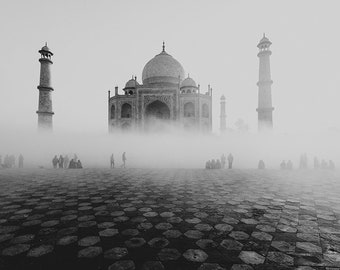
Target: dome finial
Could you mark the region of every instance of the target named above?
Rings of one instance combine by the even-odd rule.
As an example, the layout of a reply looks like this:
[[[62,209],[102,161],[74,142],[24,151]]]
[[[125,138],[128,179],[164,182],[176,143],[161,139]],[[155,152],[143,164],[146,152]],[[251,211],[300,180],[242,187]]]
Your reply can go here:
[[[163,40],[162,51],[163,52],[165,52],[165,42]]]

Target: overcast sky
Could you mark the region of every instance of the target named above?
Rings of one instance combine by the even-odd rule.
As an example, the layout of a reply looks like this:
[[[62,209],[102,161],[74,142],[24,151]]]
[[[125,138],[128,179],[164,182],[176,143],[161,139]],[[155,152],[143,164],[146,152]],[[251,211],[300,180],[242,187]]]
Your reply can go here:
[[[340,129],[340,30],[340,1],[314,1],[310,0],[288,1],[255,1],[225,0],[203,1],[197,0],[113,1],[66,0],[50,1],[31,1],[1,0],[0,5],[0,128],[35,129],[37,125],[38,89],[40,68],[38,51],[46,41],[54,54],[52,71],[54,92],[53,93],[54,129],[107,131],[107,90],[113,90],[116,84],[121,89],[134,74],[140,83],[144,64],[161,51],[162,40],[166,41],[166,51],[178,60],[189,74],[205,90],[209,82],[214,89],[213,106],[213,119],[214,131],[219,129],[219,98],[224,93],[227,103],[227,127],[233,127],[238,118],[242,118],[255,133],[257,129],[257,94],[258,68],[257,45],[264,32],[272,42],[271,66],[273,83],[272,92],[274,111],[273,116],[275,128],[281,132],[335,128]]]

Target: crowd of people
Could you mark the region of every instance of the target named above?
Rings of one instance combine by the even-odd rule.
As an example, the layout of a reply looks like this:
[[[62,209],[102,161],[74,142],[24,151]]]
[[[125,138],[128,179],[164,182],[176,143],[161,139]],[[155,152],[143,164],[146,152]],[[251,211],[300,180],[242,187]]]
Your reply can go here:
[[[126,168],[126,163],[127,159],[126,156],[126,152],[123,152],[122,157],[122,164],[121,166],[122,168]],[[110,168],[115,168],[115,164],[114,155],[113,153],[110,157]]]
[[[208,160],[206,163],[205,168],[208,169],[225,169],[226,165],[226,161],[228,161],[228,169],[232,169],[232,167],[234,159],[233,155],[230,153],[228,156],[228,160],[224,154],[223,153],[220,159],[216,159]]]
[[[63,156],[61,155],[60,154],[59,159],[57,155],[53,156],[55,157],[52,159],[52,161],[53,168],[58,168],[81,169],[83,168],[81,161],[78,158],[76,154],[74,154],[74,157],[70,160],[68,156],[68,155]]]
[[[2,161],[2,157],[0,154],[0,168],[13,168],[15,167],[15,163],[16,159],[14,155],[9,155],[7,154]],[[24,166],[24,159],[22,154],[20,154],[18,158],[18,168],[23,168]]]

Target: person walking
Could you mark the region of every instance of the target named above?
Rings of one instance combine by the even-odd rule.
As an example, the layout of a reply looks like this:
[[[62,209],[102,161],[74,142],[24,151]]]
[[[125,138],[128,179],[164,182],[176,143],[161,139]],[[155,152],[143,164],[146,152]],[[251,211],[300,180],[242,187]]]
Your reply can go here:
[[[62,155],[60,155],[58,163],[59,164],[59,168],[63,168],[64,164],[64,159]]]
[[[58,163],[59,161],[57,156],[56,154],[52,161],[53,167],[53,168],[57,168]]]
[[[228,156],[228,169],[232,169],[233,161],[234,159],[232,154],[230,153]]]
[[[127,161],[126,157],[126,153],[124,152],[123,152],[122,156],[123,166],[122,164],[123,168],[126,168],[126,159]]]
[[[113,168],[114,168],[114,155],[112,154],[110,158],[110,167]]]

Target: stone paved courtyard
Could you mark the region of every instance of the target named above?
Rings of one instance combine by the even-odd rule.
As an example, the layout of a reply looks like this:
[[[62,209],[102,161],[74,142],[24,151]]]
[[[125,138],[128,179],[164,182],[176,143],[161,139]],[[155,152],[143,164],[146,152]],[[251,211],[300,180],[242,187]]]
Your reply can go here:
[[[52,170],[43,169],[39,170],[0,170],[0,269],[192,269],[227,269],[238,270],[261,269],[298,269],[305,270],[316,269],[331,270],[340,269],[340,173],[331,171],[269,171],[247,170],[198,170],[116,169]]]

